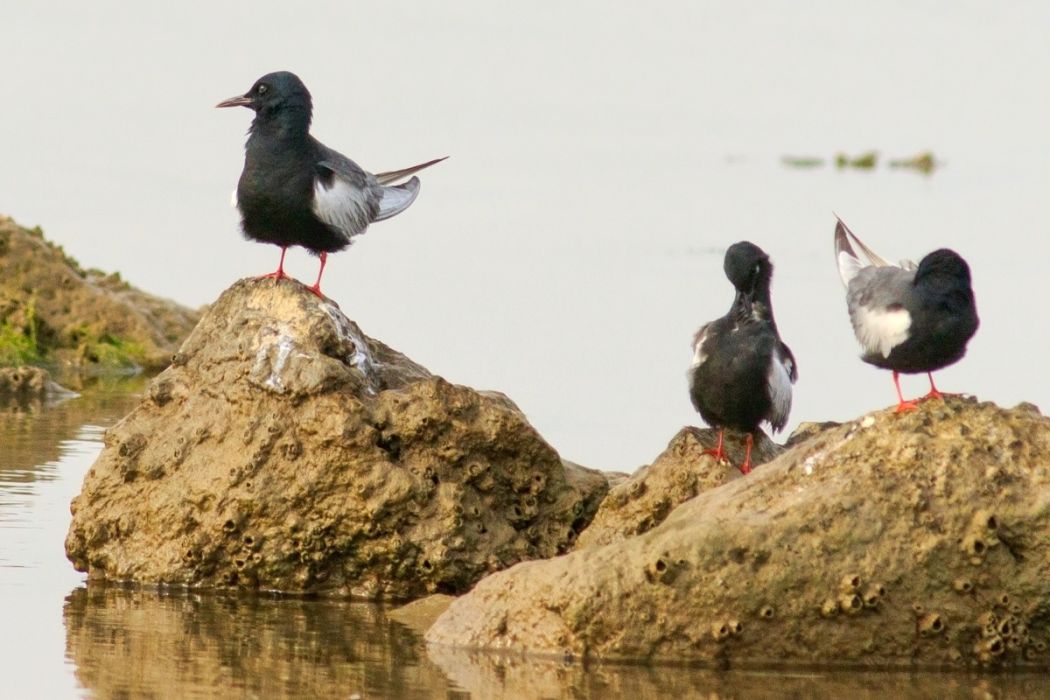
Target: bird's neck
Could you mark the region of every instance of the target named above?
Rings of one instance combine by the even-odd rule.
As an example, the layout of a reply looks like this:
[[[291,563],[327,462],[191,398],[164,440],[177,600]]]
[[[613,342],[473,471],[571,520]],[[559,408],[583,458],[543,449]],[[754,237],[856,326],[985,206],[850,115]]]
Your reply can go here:
[[[269,141],[288,142],[304,141],[308,138],[311,119],[310,109],[286,107],[275,113],[260,111],[253,120],[250,128],[249,143],[249,148],[253,140],[258,141],[264,139]]]
[[[760,283],[751,291],[738,290],[729,314],[738,322],[742,322],[750,320],[767,323],[775,328],[775,322],[773,314],[769,285]]]

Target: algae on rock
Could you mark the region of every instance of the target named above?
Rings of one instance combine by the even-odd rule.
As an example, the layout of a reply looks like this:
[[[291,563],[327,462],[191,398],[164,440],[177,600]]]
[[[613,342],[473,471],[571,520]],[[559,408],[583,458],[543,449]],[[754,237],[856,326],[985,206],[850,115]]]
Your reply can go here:
[[[92,577],[194,586],[241,587],[297,593],[404,599],[435,592],[461,593],[486,574],[526,559],[550,557],[567,550],[592,516],[609,485],[600,473],[563,462],[507,397],[450,384],[365,334],[330,302],[319,300],[297,283],[266,280],[237,282],[212,306],[166,370],[154,379],[142,403],[106,434],[105,446],[73,504],[74,515],[66,543],[67,557]]]
[[[644,534],[604,546],[585,547],[553,560],[524,563],[484,579],[468,594],[456,600],[427,633],[430,644],[605,659],[697,662],[736,666],[772,664],[902,666],[925,665],[1050,666],[1050,421],[1028,404],[1008,410],[969,399],[928,400],[912,413],[878,412],[817,434],[746,477],[708,490],[678,507],[659,525]]]
[[[171,355],[199,319],[199,313],[168,300],[139,291],[120,279],[119,273],[106,274],[96,270],[84,270],[58,246],[45,240],[40,229],[25,229],[6,217],[0,216],[0,365],[18,365],[43,362],[83,369],[119,370],[160,369],[167,365]]]

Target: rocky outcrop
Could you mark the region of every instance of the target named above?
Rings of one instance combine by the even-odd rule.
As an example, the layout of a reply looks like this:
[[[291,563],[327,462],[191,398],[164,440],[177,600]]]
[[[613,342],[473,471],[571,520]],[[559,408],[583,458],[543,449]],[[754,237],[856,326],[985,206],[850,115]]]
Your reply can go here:
[[[674,508],[702,492],[743,476],[733,464],[741,464],[746,453],[741,439],[727,432],[724,444],[731,463],[717,461],[703,451],[716,448],[719,430],[684,427],[672,439],[665,450],[655,460],[612,488],[602,503],[593,521],[577,540],[577,548],[608,544],[647,532],[665,519]],[[756,466],[776,458],[783,450],[759,430],[751,457]]]
[[[23,229],[7,217],[0,216],[0,366],[44,362],[84,370],[116,370],[159,369],[167,365],[171,356],[199,319],[199,312],[137,290],[122,280],[119,275],[83,269],[59,247],[45,240],[40,229]]]
[[[583,548],[549,561],[527,562],[486,578],[452,605],[426,634],[430,644],[607,659],[682,661],[727,665],[803,664],[1048,666],[1050,655],[1050,421],[1028,404],[1008,410],[969,399],[924,402],[917,411],[899,415],[887,410],[820,432],[744,478],[707,490],[674,510],[665,521],[642,535],[608,545]]]
[[[366,337],[333,303],[319,300],[294,281],[240,281],[220,297],[175,356],[171,367],[156,377],[141,404],[106,434],[105,446],[75,502],[65,551],[76,567],[93,577],[194,586],[234,587],[369,598],[410,598],[433,592],[462,593],[484,575],[526,559],[550,557],[567,550],[590,519],[609,486],[600,473],[563,463],[507,397],[452,385],[379,342]]]

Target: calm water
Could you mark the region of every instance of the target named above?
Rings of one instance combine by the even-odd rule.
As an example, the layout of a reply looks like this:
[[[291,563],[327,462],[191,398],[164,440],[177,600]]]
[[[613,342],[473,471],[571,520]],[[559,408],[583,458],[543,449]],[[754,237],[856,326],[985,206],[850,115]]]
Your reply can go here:
[[[637,698],[885,698],[1002,698],[1045,697],[1046,677],[884,673],[744,672],[720,673],[702,669],[594,666],[425,649],[419,633],[388,618],[382,608],[370,604],[147,590],[114,586],[87,586],[64,558],[62,543],[70,519],[68,505],[101,447],[102,433],[134,404],[140,383],[87,388],[82,397],[55,406],[0,412],[0,616],[0,697],[5,698],[329,698]]]
[[[982,325],[964,361],[944,372],[938,386],[1011,405],[1025,399],[1050,408],[1050,380],[1043,369],[1050,344],[1050,324],[1044,323],[1045,262],[1050,256],[1050,93],[1043,88],[1050,65],[1050,4],[1043,0],[845,3],[836,0],[626,3],[589,0],[569,3],[413,2],[209,3],[98,2],[2,2],[0,56],[8,98],[0,119],[0,211],[37,225],[86,265],[117,271],[144,288],[192,305],[210,302],[236,279],[275,269],[278,249],[241,240],[229,198],[241,168],[249,110],[214,110],[217,101],[245,91],[264,72],[285,67],[299,73],[314,94],[316,135],[376,171],[447,155],[452,158],[424,174],[421,196],[407,213],[376,226],[328,264],[325,290],[365,330],[454,382],[508,393],[565,458],[591,467],[630,470],[650,461],[682,425],[697,422],[684,387],[692,334],[701,323],[723,314],[732,299],[720,257],[730,243],[747,238],[767,249],[777,267],[773,290],[778,323],[800,366],[790,429],[800,420],[845,420],[895,400],[890,376],[859,362],[831,252],[834,210],[887,259],[917,258],[940,246],[952,246],[971,262]],[[784,155],[829,157],[874,149],[882,159],[875,171],[791,170],[780,163]],[[930,149],[945,165],[931,177],[885,167],[884,160]],[[288,255],[291,274],[312,281],[317,262],[297,248]],[[923,377],[904,381],[908,394],[925,393]]]

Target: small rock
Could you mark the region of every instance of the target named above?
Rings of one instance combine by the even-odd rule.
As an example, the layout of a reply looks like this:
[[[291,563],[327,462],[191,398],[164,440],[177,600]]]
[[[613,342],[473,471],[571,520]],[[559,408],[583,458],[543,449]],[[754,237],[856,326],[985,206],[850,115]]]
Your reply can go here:
[[[644,533],[661,523],[675,507],[703,492],[743,476],[732,464],[718,461],[703,451],[715,448],[718,438],[718,430],[685,427],[678,432],[652,464],[641,468],[613,488],[602,503],[592,523],[578,539],[577,548],[606,544]],[[754,445],[751,458],[757,466],[772,459],[783,450],[760,431]],[[724,446],[734,464],[742,463],[744,455],[743,437],[727,432]]]

